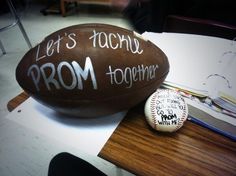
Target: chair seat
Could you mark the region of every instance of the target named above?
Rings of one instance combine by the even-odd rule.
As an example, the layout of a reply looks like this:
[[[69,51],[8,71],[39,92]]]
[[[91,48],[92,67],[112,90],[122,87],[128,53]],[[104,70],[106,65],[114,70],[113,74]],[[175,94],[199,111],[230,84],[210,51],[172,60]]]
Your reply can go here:
[[[186,17],[182,16],[169,15],[166,19],[163,29],[163,32],[172,32],[181,33],[198,34],[203,35],[212,36],[229,39],[233,40],[236,36],[236,26],[229,25],[215,21],[203,19]]]

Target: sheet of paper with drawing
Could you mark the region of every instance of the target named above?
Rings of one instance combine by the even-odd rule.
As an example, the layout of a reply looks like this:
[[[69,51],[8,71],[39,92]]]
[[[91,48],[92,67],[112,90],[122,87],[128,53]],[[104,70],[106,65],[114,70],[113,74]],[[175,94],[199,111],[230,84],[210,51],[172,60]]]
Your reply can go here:
[[[61,115],[50,109],[40,104],[33,99],[29,98],[6,117],[6,118],[16,122],[19,124],[36,131],[46,136],[53,138],[58,141],[78,149],[86,153],[93,155],[98,155],[103,146],[126,114],[126,112],[123,112],[108,116],[101,117],[95,118],[78,118],[66,116]]]
[[[170,63],[170,71],[164,83],[168,85],[172,86],[195,93],[199,96],[207,96],[212,98],[213,100],[223,96],[228,98],[226,99],[231,102],[236,99],[236,81],[235,77],[236,59],[236,44],[232,41],[225,39],[220,38],[197,35],[186,34],[168,33],[161,33],[161,34],[149,32],[146,32],[141,35],[145,38],[153,42],[164,51],[168,58]],[[234,103],[236,104],[236,100]]]
[[[220,75],[214,75],[215,77],[215,86],[212,88],[216,91],[215,97],[213,97],[214,102],[220,106],[221,106],[230,111],[236,113],[236,77],[235,79],[236,71],[236,45],[232,45],[232,49],[227,51],[226,52],[222,54],[222,58],[221,59],[218,63],[219,67],[222,68],[221,73],[218,74]]]

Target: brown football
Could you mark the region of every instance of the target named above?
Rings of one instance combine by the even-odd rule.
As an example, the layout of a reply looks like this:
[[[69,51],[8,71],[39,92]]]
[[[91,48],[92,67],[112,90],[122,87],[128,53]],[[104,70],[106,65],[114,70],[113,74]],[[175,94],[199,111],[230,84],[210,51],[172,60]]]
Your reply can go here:
[[[65,28],[55,32],[48,36],[39,44],[27,52],[18,65],[16,69],[16,78],[20,86],[35,99],[41,103],[59,112],[70,114],[82,117],[90,117],[106,115],[129,109],[144,100],[157,89],[164,80],[169,71],[169,65],[167,57],[159,48],[149,41],[144,40],[140,35],[133,31],[110,25],[102,24],[83,24]]]

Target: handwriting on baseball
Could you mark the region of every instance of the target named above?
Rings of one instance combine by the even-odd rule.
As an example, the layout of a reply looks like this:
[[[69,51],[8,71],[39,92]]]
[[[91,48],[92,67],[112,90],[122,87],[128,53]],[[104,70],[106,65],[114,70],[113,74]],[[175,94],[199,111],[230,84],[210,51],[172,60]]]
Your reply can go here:
[[[176,125],[178,123],[178,119],[176,114],[172,112],[174,111],[171,109],[158,109],[157,107],[157,114],[161,116],[161,120],[158,120],[158,124],[163,125]]]
[[[178,114],[177,113],[182,111],[185,112],[186,110],[186,108],[182,100],[181,101],[182,97],[178,95],[174,96],[170,96],[167,92],[167,94],[162,94],[158,95],[156,102],[156,112],[161,118],[158,122],[159,125],[178,125],[179,121],[180,123],[180,118],[178,118]],[[182,117],[182,114],[181,115]]]

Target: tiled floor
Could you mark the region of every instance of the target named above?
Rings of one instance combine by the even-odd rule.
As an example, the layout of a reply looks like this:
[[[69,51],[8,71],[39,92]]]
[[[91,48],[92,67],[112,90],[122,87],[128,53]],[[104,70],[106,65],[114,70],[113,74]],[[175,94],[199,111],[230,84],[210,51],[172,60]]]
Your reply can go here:
[[[29,1],[29,4],[24,8],[19,8],[18,12],[21,18],[23,24],[33,46],[40,42],[44,37],[57,30],[68,26],[77,24],[86,23],[104,23],[111,24],[119,26],[126,28],[131,28],[130,24],[120,14],[116,13],[112,13],[108,10],[102,11],[107,8],[101,7],[97,7],[96,12],[89,10],[92,9],[85,5],[79,7],[78,11],[70,11],[67,17],[63,17],[60,15],[50,14],[44,17],[39,11],[44,8],[44,6],[35,2]],[[22,91],[15,79],[15,69],[18,63],[29,48],[26,43],[18,26],[16,26],[0,33],[0,38],[7,52],[6,55],[2,55],[0,50],[0,117],[5,116],[8,112],[6,106],[7,102],[12,98]],[[0,28],[9,24],[13,21],[12,15],[9,12],[8,14],[0,15]],[[101,8],[101,11],[98,10]]]
[[[127,20],[124,19],[121,15],[110,13],[104,12],[94,13],[86,13],[90,11],[82,9],[80,12],[71,12],[67,17],[63,17],[60,15],[51,14],[44,16],[39,12],[44,6],[40,4],[36,3],[31,0],[28,5],[24,8],[17,9],[23,24],[33,46],[40,42],[44,37],[57,30],[71,25],[85,23],[104,23],[111,24],[126,28],[132,28]],[[18,26],[16,26],[8,30],[0,33],[0,38],[5,48],[7,53],[3,55],[0,49],[0,118],[2,118],[9,113],[6,106],[8,101],[23,91],[18,84],[15,79],[15,70],[18,63],[24,55],[29,49],[22,35]],[[0,28],[9,24],[13,21],[12,15],[9,13],[0,15]],[[118,169],[113,165],[111,165],[113,171],[110,173],[115,173],[115,175],[133,175],[127,172]],[[100,167],[107,167],[103,162]]]

